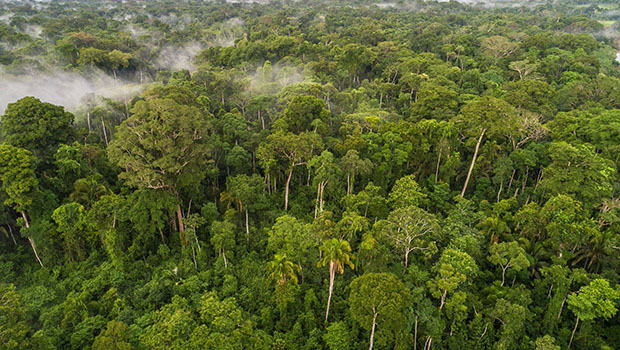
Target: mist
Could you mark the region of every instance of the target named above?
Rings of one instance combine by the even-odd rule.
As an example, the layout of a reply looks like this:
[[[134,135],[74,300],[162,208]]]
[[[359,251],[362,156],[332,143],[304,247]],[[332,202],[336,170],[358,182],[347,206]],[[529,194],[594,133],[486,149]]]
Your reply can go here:
[[[75,111],[81,104],[86,96],[93,94],[97,96],[119,99],[131,97],[137,94],[143,89],[145,85],[129,84],[120,80],[116,80],[102,72],[98,72],[87,77],[73,72],[55,72],[13,76],[0,74],[0,85],[4,88],[0,98],[0,115],[3,114],[8,104],[16,101],[26,96],[33,96],[43,101],[63,106],[70,111]]]

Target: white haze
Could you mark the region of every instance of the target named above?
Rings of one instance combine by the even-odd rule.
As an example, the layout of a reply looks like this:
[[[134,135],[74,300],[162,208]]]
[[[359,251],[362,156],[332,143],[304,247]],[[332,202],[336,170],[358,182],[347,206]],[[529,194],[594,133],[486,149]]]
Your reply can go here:
[[[167,46],[162,49],[156,62],[157,66],[161,68],[165,68],[171,70],[178,70],[185,69],[192,70],[195,68],[192,62],[192,58],[200,52],[203,48],[203,46],[195,42],[189,43],[182,46]]]
[[[0,96],[0,115],[4,113],[8,103],[14,102],[26,96],[33,96],[43,101],[64,106],[67,110],[72,111],[79,107],[84,97],[92,94],[109,98],[120,99],[133,96],[141,91],[142,85],[127,84],[119,80],[116,81],[111,77],[101,72],[88,78],[77,73],[67,72],[57,72],[55,73],[45,73],[15,76],[4,75],[0,74],[0,85],[4,88]]]

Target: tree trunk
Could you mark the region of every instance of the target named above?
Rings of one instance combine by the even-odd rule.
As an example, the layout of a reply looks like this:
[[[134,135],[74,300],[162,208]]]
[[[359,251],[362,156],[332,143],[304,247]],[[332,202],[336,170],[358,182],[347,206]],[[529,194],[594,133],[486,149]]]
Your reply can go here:
[[[222,248],[222,254],[225,266],[226,269],[227,267],[227,260],[225,254],[225,250],[226,249]]]
[[[285,188],[285,203],[284,210],[286,211],[288,208],[289,188],[289,187],[293,171],[293,169],[295,168],[291,167],[286,183]]]
[[[105,124],[103,118],[102,119],[102,129],[104,137],[105,142],[106,144],[106,148],[108,145],[108,140]]]
[[[335,271],[334,262],[330,260],[330,265],[329,272],[330,276],[329,285],[328,300],[327,305],[325,318],[325,322],[327,322],[331,300],[333,290],[333,286],[335,275]]]
[[[466,179],[464,186],[462,190],[461,197],[464,197],[471,175],[473,170],[478,153],[480,144],[481,144],[484,135],[487,129],[485,127],[482,132],[480,136],[476,145],[475,150]]]
[[[443,293],[441,297],[441,302],[439,310],[441,310],[443,307],[445,303],[445,301],[447,294],[447,288]]]
[[[408,256],[410,252],[408,249],[406,249],[405,254],[405,267],[403,271],[403,275],[405,273],[408,266]]]
[[[373,316],[373,320],[370,337],[370,341],[369,350],[372,350],[373,348],[374,335],[376,326],[376,321],[377,315],[376,311]]]
[[[574,336],[575,333],[579,322],[579,316],[578,316],[573,330],[571,336],[567,349],[570,349],[570,347],[572,343]]]
[[[246,236],[246,237],[249,242],[249,214],[247,209],[246,208],[245,212]]]
[[[159,228],[159,232],[162,240],[162,243],[165,244],[165,240],[163,232],[161,228]]]
[[[501,286],[503,286],[505,282],[505,273],[507,269],[510,265],[506,265],[506,266],[502,268],[502,281]]]
[[[7,226],[9,230],[9,232],[13,242],[14,242],[14,245],[17,245],[11,226],[8,223]]]
[[[327,181],[323,181],[319,186],[320,186],[319,206],[319,213],[322,213],[324,207],[324,203],[323,199],[324,189],[327,184]]]
[[[347,195],[351,194],[351,184],[350,180],[351,176],[348,172],[347,175]]]
[[[44,267],[41,260],[36,249],[36,245],[34,241],[31,237],[28,237],[29,242],[34,253],[37,261],[39,262],[40,266]],[[26,228],[30,228],[28,219],[27,218],[25,211],[22,210],[21,213],[22,217],[24,220],[26,227]]]
[[[184,225],[183,224],[181,207],[180,204],[177,204],[177,216],[179,232],[180,232],[182,236],[184,236],[183,234],[185,231]],[[184,240],[184,237],[183,238]]]
[[[441,155],[441,151],[440,149],[438,156],[437,164],[436,166],[435,179],[435,183],[439,182],[438,181],[438,176],[440,167]]]
[[[91,130],[91,124],[90,111],[88,111],[87,114],[87,119],[88,131],[90,134]]]
[[[196,259],[195,250],[192,244],[192,251],[193,261],[196,269],[197,271],[197,264]]]
[[[317,218],[318,214],[319,203],[320,197],[320,184],[318,184],[317,189],[317,197],[315,203],[315,207],[314,218]]]
[[[414,350],[417,350],[417,335],[418,321],[418,317],[417,315],[415,320],[414,327]]]

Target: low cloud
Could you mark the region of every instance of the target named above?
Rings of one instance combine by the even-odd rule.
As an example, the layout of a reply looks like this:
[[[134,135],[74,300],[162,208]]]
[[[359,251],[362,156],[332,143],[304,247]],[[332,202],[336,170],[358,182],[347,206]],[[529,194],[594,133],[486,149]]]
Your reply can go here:
[[[0,86],[4,86],[0,98],[0,114],[3,114],[8,104],[16,101],[26,96],[33,96],[43,101],[63,106],[71,112],[78,108],[87,96],[100,96],[117,99],[121,99],[134,96],[143,89],[143,85],[130,84],[117,80],[101,72],[91,74],[87,77],[78,73],[68,72],[56,72],[52,73],[45,73],[13,76],[0,74]]]

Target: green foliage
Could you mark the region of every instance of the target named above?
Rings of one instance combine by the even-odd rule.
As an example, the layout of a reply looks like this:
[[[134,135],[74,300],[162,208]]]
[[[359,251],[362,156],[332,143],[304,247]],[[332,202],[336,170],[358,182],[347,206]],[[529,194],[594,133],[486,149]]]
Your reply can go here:
[[[503,0],[486,7],[443,1],[377,3],[357,0],[253,3],[136,1],[98,1],[4,2],[0,8],[0,60],[5,113],[0,122],[0,314],[0,348],[17,349],[433,349],[613,349],[620,343],[617,321],[620,231],[620,126],[620,76],[613,37],[620,5],[607,0],[546,1],[516,9]]]
[[[8,105],[4,114],[0,120],[0,131],[5,142],[14,146],[27,149],[34,153],[41,161],[48,161],[60,143],[69,143],[73,139],[75,131],[72,127],[74,116],[70,113],[65,111],[64,107],[42,102],[38,99],[33,97],[25,97],[17,101]]]

